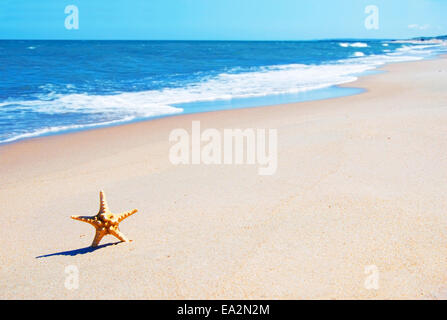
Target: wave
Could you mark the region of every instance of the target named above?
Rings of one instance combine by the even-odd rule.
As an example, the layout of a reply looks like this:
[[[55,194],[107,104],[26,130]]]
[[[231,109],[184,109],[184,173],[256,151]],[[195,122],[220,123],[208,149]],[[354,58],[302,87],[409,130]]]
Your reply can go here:
[[[351,82],[358,78],[354,75],[367,71],[385,63],[415,60],[421,58],[414,53],[424,53],[428,52],[409,48],[412,50],[403,49],[396,52],[386,54],[365,56],[363,52],[355,52],[354,57],[360,57],[364,59],[346,59],[320,65],[293,64],[261,67],[256,70],[236,73],[222,73],[213,77],[202,77],[195,82],[180,88],[166,88],[159,90],[152,90],[137,92],[124,92],[116,94],[106,95],[76,94],[58,94],[52,93],[42,96],[37,100],[8,101],[0,103],[0,107],[10,105],[16,108],[31,108],[36,112],[51,114],[70,112],[119,114],[125,112],[127,116],[142,116],[147,117],[180,112],[183,111],[177,105],[187,103],[263,96],[290,93],[296,93]]]
[[[0,143],[8,143],[23,139],[47,135],[53,133],[57,133],[67,131],[97,127],[106,126],[126,122],[134,121],[134,117],[128,117],[121,119],[112,121],[108,121],[96,123],[79,125],[55,126],[46,128],[38,129],[31,132],[26,133],[18,134],[10,138],[4,140],[0,140]]]
[[[152,90],[137,92],[124,92],[108,95],[97,95],[84,93],[60,94],[53,93],[43,94],[34,100],[27,100],[5,101],[0,103],[0,107],[37,113],[44,116],[75,113],[87,115],[100,120],[95,123],[39,128],[29,133],[19,133],[0,142],[9,142],[25,138],[64,131],[73,130],[129,121],[137,119],[183,113],[182,104],[197,102],[268,96],[282,94],[291,94],[334,86],[355,81],[359,75],[387,63],[420,60],[434,52],[433,46],[405,46],[395,51],[376,55],[366,55],[361,51],[354,53],[354,57],[319,65],[294,64],[260,67],[254,70],[225,73],[214,76],[202,76],[192,83],[183,87],[166,88],[159,90]],[[353,42],[350,46],[357,44]]]
[[[368,44],[366,43],[360,42],[356,42],[354,43],[340,43],[338,44],[342,47],[351,47],[360,48],[364,48],[368,47]]]
[[[52,93],[38,100],[9,101],[0,103],[0,107],[14,107],[15,110],[25,110],[51,115],[65,113],[77,112],[85,114],[95,114],[102,113],[111,115],[118,114],[122,114],[124,110],[127,116],[131,116],[150,117],[181,112],[183,109],[161,104],[152,103],[145,92],[139,93],[123,93],[115,95],[100,95],[78,94],[56,94]]]
[[[373,67],[367,64],[347,62],[322,65],[305,65],[297,64],[263,67],[255,71],[236,73],[223,73],[215,77],[202,78],[198,81],[181,88],[167,88],[160,90],[153,90],[138,92],[126,92],[110,95],[68,94],[58,94],[52,93],[40,96],[37,100],[25,100],[7,101],[0,103],[0,107],[51,115],[73,113],[98,115],[96,114],[107,114],[107,118],[118,119],[126,117],[143,118],[179,113],[184,110],[178,105],[194,102],[200,102],[266,96],[280,94],[297,93],[354,81],[358,78],[354,74],[363,72]]]

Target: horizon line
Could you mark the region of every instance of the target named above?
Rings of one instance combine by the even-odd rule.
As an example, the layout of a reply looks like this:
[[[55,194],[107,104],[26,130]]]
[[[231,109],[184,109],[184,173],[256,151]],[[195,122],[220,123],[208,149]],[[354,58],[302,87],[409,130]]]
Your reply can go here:
[[[435,37],[429,37],[419,36],[421,37],[407,38],[328,38],[306,39],[267,39],[263,40],[253,39],[191,39],[64,39],[60,38],[56,39],[44,39],[46,38],[31,39],[23,38],[25,39],[5,38],[1,38],[0,41],[162,41],[166,42],[171,41],[182,42],[180,41],[191,42],[257,42],[282,42],[315,41],[349,41],[362,40],[366,41],[383,40],[389,41],[394,40],[411,40],[419,38],[437,38]]]
[[[26,38],[0,38],[0,41],[179,41],[177,42],[183,41],[194,42],[192,41],[203,42],[207,41],[212,42],[222,42],[226,41],[237,42],[286,42],[309,41],[329,41],[342,40],[347,41],[354,40],[363,40],[367,41],[382,40],[412,40],[420,38],[430,38],[447,37],[447,34],[441,34],[436,36],[417,36],[409,38],[390,37],[378,38],[367,38],[355,37],[351,38],[347,37],[324,38],[306,39],[74,39],[56,38],[52,39],[44,38],[38,38],[34,39]]]

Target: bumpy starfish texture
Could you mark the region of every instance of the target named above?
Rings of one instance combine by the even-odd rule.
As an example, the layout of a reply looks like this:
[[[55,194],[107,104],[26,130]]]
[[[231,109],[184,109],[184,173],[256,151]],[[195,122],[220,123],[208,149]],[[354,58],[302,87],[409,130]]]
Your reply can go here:
[[[128,217],[139,211],[136,209],[119,214],[115,214],[110,211],[107,204],[105,194],[103,191],[100,191],[100,208],[98,214],[95,216],[71,216],[72,220],[73,219],[91,224],[96,229],[96,233],[93,241],[91,247],[97,247],[99,243],[104,236],[109,234],[114,236],[123,242],[130,242],[119,229],[119,223]]]

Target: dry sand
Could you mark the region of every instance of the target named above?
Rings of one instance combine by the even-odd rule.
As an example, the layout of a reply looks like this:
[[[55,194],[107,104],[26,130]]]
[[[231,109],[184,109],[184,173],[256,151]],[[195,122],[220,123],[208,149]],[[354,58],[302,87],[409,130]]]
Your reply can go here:
[[[367,92],[354,96],[305,103],[179,116],[133,124],[23,141],[0,148],[0,198],[1,232],[0,298],[139,299],[217,298],[342,299],[348,298],[425,299],[447,298],[447,58],[390,65],[385,68],[388,72],[363,78],[351,86],[366,88]],[[173,166],[168,160],[170,130],[177,128],[191,129],[191,120],[201,120],[202,127],[223,128],[274,128],[278,130],[279,148],[277,173],[272,176],[258,176],[256,166]],[[140,212],[121,223],[121,230],[135,242],[108,246],[92,251],[87,249],[93,238],[94,230],[90,225],[69,219],[70,215],[95,215],[98,209],[100,188],[106,190],[111,209],[116,212],[137,208]],[[75,264],[79,271],[79,289],[65,289],[65,267]],[[365,267],[377,266],[379,290],[367,290]],[[109,236],[102,243],[114,243],[115,239]]]

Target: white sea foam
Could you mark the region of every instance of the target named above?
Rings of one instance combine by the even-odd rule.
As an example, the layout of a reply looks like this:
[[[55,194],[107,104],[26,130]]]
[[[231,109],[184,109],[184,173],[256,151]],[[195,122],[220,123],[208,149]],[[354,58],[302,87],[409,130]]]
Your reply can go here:
[[[350,47],[363,48],[368,47],[368,44],[366,43],[360,42],[357,42],[353,43],[340,43],[338,44],[342,47]]]
[[[57,126],[40,129],[27,133],[20,134],[13,136],[15,137],[10,138],[0,141],[2,143],[7,143],[23,139],[41,136],[53,133],[57,133],[63,131],[67,131],[79,129],[96,127],[100,126],[104,126],[126,122],[132,121],[135,117],[127,117],[122,119],[97,123],[80,125]]]
[[[167,88],[160,90],[153,90],[138,92],[127,92],[111,95],[65,94],[50,93],[35,100],[17,101],[5,101],[0,103],[0,107],[10,106],[16,109],[30,109],[34,112],[50,114],[57,114],[75,112],[87,114],[104,114],[109,121],[96,124],[92,124],[68,126],[57,126],[19,135],[2,142],[8,142],[32,136],[37,136],[49,133],[110,124],[136,119],[180,113],[184,110],[179,105],[192,102],[220,100],[227,100],[236,98],[257,97],[280,94],[297,93],[351,82],[355,81],[360,74],[387,63],[418,60],[422,59],[434,50],[433,46],[406,46],[396,51],[380,55],[371,55],[367,56],[362,52],[354,53],[355,57],[321,65],[311,65],[295,64],[264,67],[254,71],[238,73],[223,73],[217,76],[205,78],[181,88]]]

